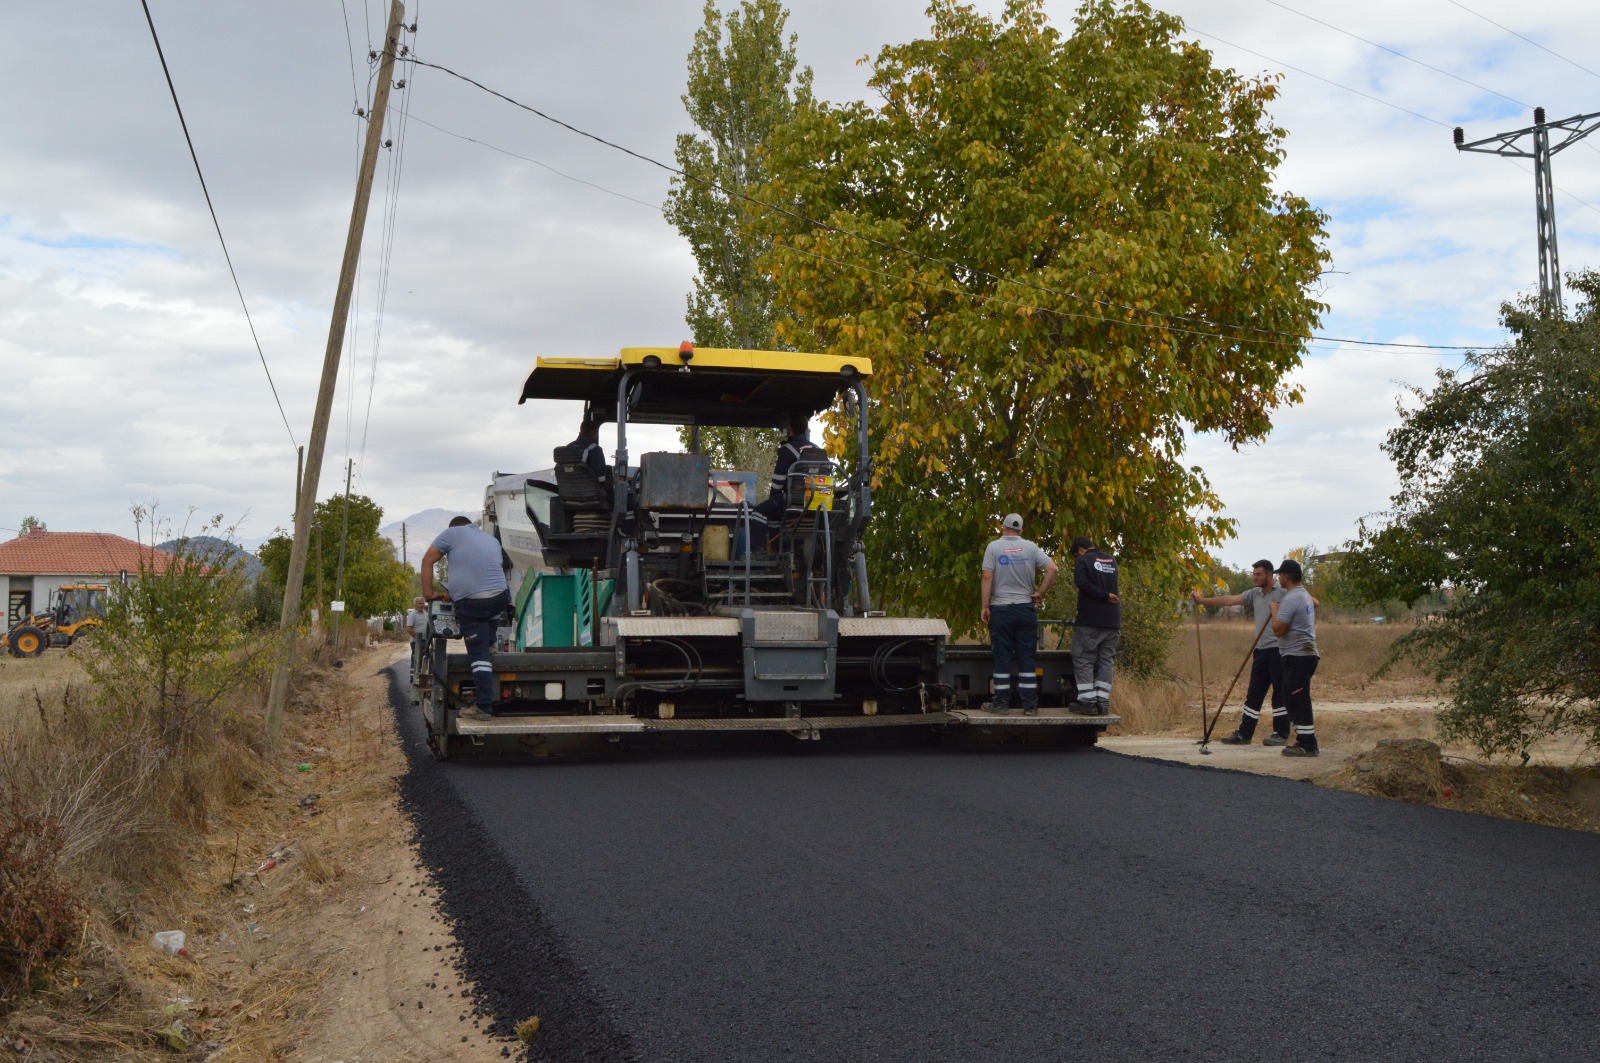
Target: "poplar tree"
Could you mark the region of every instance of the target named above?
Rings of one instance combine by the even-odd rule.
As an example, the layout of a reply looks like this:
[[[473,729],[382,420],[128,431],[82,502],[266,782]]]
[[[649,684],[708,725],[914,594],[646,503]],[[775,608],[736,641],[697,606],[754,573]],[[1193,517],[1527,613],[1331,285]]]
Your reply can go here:
[[[753,206],[738,197],[765,182],[764,144],[773,129],[789,120],[796,105],[810,101],[811,72],[797,67],[795,35],[783,36],[788,13],[778,0],[745,0],[725,15],[709,0],[689,54],[687,90],[682,99],[697,132],[679,134],[674,159],[688,177],[674,178],[665,209],[666,216],[689,242],[699,268],[687,306],[686,321],[697,346],[765,350],[774,347],[774,323],[779,315],[772,282],[758,268],[767,245],[752,223]],[[717,467],[758,471],[764,481],[783,433],[761,429],[703,428],[700,443]]]

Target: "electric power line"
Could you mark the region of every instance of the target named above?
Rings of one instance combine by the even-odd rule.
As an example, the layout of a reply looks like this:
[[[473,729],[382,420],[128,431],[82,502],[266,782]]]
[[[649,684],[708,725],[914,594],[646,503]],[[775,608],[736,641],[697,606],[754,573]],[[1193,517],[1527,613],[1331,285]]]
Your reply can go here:
[[[888,280],[951,295],[984,305],[1006,307],[1020,311],[1044,313],[1058,318],[1084,320],[1133,327],[1151,327],[1140,323],[1088,313],[1067,311],[980,293],[911,276],[893,273],[856,262],[847,262],[812,250],[791,245],[782,245],[782,251],[801,255],[826,264],[865,273]],[[446,135],[539,167],[563,179],[638,205],[665,218],[665,210],[661,205],[636,198],[562,171],[538,159],[516,153],[479,139],[454,132],[411,113],[408,119]],[[1223,339],[1231,338],[1220,333],[1168,326],[1166,330],[1181,334]],[[1428,345],[1396,345],[1385,346],[1409,346],[1444,354],[1466,350],[1478,350],[1482,347],[1432,347]],[[1338,346],[1341,341],[1314,336],[1309,339],[1298,339],[1294,343],[1317,344],[1326,349]],[[762,235],[735,224],[734,231],[761,239]],[[1286,340],[1266,340],[1283,345],[1289,345]]]
[[[1241,45],[1195,26],[1191,23],[1186,23],[1186,30],[1199,36],[1205,37],[1273,64],[1317,80],[1334,87],[1446,129],[1454,129],[1453,125],[1353,87],[1289,64],[1277,58]],[[1562,186],[1554,185],[1555,189],[1585,208],[1600,214],[1600,208],[1583,199]],[[1519,168],[1531,174],[1532,170],[1518,164]],[[1600,151],[1586,141],[1582,141],[1593,150]]]
[[[352,111],[361,109],[361,104],[355,68],[355,52],[350,27],[348,6],[346,0],[341,0],[341,8],[343,15],[343,21],[347,43],[347,55],[351,77],[352,87]]]
[[[1186,23],[1186,27],[1190,32],[1206,37],[1284,68],[1304,75],[1329,85],[1363,97],[1369,100],[1446,129],[1453,129],[1452,125],[1402,106],[1382,98],[1287,63],[1281,60],[1223,38],[1216,34],[1198,28],[1191,23]]]
[[[1414,64],[1451,78],[1478,90],[1501,98],[1525,108],[1530,108],[1530,105],[1421,60],[1300,11],[1276,0],[1264,0],[1267,3],[1356,40],[1387,52]]]
[[[147,0],[140,0],[143,9],[192,161],[231,276],[274,399],[293,446],[299,446],[284,410],[258,337],[213,204],[181,107],[148,5]]]
[[[399,199],[399,190],[403,169],[409,122],[407,115],[414,77],[402,80],[402,107],[396,109],[399,115],[398,128],[394,137],[389,170],[386,182],[386,201],[383,223],[378,290],[376,297],[368,396],[357,464],[363,463],[368,436],[390,277]]]
[[[1506,26],[1455,0],[1447,0],[1452,4],[1462,10],[1543,51],[1596,78],[1600,78],[1600,73],[1578,63]]]
[[[1575,62],[1522,34],[1509,28],[1454,0],[1448,0],[1454,5],[1510,35],[1519,39],[1593,76],[1600,78],[1600,74]],[[1583,146],[1600,155],[1600,148],[1585,140]]]
[[[896,254],[918,259],[976,277],[1061,298],[1075,300],[1146,317],[1233,330],[1255,336],[1303,343],[1313,339],[1359,346],[1408,348],[1438,350],[1477,350],[1472,346],[1395,343],[1341,337],[1311,336],[1214,321],[1203,317],[1164,313],[1054,289],[1035,283],[1001,276],[949,259],[925,253],[811,218],[785,207],[760,200],[736,189],[730,189],[578,127],[504,94],[476,80],[442,65],[423,60],[414,55],[397,60],[437,70],[573,133],[684,179],[694,181],[723,194],[818,230],[851,238]],[[1121,323],[1143,327],[1155,327],[1128,321]],[[1237,341],[1242,338],[1212,334]]]

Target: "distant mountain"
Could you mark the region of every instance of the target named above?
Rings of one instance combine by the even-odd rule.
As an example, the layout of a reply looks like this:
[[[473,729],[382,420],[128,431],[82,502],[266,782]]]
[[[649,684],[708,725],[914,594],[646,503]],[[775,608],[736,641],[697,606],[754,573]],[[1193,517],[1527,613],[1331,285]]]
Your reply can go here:
[[[451,518],[463,514],[458,510],[431,508],[414,514],[380,527],[379,533],[390,540],[394,546],[396,559],[402,557],[402,524],[405,528],[405,555],[411,566],[416,569],[421,555],[436,536],[447,527]]]
[[[241,561],[247,579],[254,580],[264,569],[262,562],[253,554],[243,549],[237,544],[221,538],[203,535],[191,537],[186,541],[189,555],[209,561],[231,562],[237,559]],[[184,540],[173,539],[156,545],[156,549],[173,554]]]

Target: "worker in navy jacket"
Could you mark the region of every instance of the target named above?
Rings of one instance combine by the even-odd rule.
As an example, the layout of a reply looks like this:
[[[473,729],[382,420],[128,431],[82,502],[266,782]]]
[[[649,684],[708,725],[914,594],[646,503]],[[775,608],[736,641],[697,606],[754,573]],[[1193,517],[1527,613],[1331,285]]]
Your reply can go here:
[[[1087,715],[1108,714],[1115,655],[1120,638],[1121,617],[1116,558],[1095,547],[1088,536],[1077,536],[1070,545],[1074,560],[1074,581],[1078,591],[1078,605],[1071,650],[1080,709]]]

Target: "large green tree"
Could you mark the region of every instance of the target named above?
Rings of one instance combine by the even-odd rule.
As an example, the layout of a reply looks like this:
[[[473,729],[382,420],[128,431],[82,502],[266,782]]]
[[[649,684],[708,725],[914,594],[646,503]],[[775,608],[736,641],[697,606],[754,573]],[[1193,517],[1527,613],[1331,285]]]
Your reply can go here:
[[[744,0],[725,16],[708,0],[688,58],[688,81],[683,103],[697,131],[678,135],[674,158],[687,177],[674,178],[664,213],[690,244],[699,268],[685,317],[697,346],[742,349],[771,349],[779,311],[774,302],[774,284],[758,268],[767,243],[751,224],[752,205],[744,198],[766,178],[762,147],[773,129],[790,119],[796,106],[810,102],[811,71],[798,68],[794,35],[783,36],[788,13],[778,0]],[[713,428],[701,430],[701,447],[719,467],[767,472],[783,434],[761,429]]]
[[[366,496],[353,493],[350,497],[343,584],[347,615],[363,618],[404,609],[411,596],[411,569],[396,558],[393,544],[378,532],[384,510]],[[337,591],[340,537],[344,526],[344,496],[336,496],[316,504],[312,521],[312,543],[308,557],[305,584],[308,603],[325,609]],[[280,534],[265,542],[257,553],[266,568],[261,579],[281,593],[286,581],[293,538]]]
[[[777,247],[766,262],[778,305],[789,311],[777,334],[796,347],[872,357],[876,583],[896,604],[936,610],[966,629],[977,622],[976,559],[1006,511],[1022,512],[1031,536],[1057,551],[1075,534],[1088,534],[1142,570],[1140,585],[1177,594],[1179,578],[1203,571],[1210,549],[1232,529],[1201,469],[1182,463],[1186,434],[1215,431],[1235,445],[1264,437],[1274,408],[1300,398],[1285,382],[1323,308],[1309,292],[1327,258],[1322,216],[1300,198],[1272,187],[1285,133],[1268,116],[1276,85],[1217,68],[1205,48],[1181,39],[1182,22],[1142,4],[1094,0],[1082,6],[1072,35],[1058,33],[1035,0],[1010,0],[997,20],[950,0],[932,0],[930,37],[880,51],[870,81],[877,103],[806,104],[768,140],[770,179],[759,198],[788,211],[758,215]]]
[[[1366,524],[1343,563],[1344,573],[1368,599],[1397,598],[1411,602],[1443,589],[1454,595],[1448,608],[1427,618],[1396,648],[1427,667],[1452,692],[1452,703],[1440,720],[1442,734],[1472,741],[1483,752],[1525,753],[1534,740],[1571,729],[1600,744],[1600,430],[1600,272],[1571,277],[1568,285],[1583,298],[1572,320],[1542,314],[1532,298],[1501,309],[1513,341],[1500,349],[1470,355],[1461,370],[1440,370],[1432,391],[1415,390],[1416,402],[1383,444],[1399,473],[1400,488],[1386,517]]]

